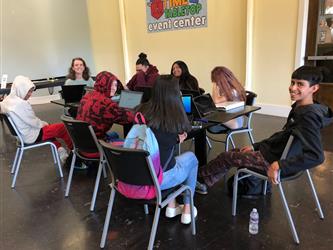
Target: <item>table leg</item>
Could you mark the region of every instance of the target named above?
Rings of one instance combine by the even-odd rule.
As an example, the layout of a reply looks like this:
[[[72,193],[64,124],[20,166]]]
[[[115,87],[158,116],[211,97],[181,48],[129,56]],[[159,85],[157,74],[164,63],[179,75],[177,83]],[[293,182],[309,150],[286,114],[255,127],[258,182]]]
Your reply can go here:
[[[207,161],[207,157],[206,138],[206,131],[205,129],[201,129],[199,133],[194,137],[195,139],[195,154],[199,162],[199,167],[206,165]]]

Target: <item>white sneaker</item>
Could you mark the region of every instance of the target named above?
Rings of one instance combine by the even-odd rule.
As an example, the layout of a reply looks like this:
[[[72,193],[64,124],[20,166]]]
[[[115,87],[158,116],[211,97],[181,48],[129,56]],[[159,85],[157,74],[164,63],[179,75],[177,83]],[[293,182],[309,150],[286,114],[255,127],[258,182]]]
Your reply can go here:
[[[64,164],[67,158],[68,158],[68,154],[65,148],[61,147],[58,148],[58,154],[62,165],[63,164]]]
[[[184,205],[178,205],[178,206],[174,208],[168,207],[166,209],[165,216],[168,218],[172,218],[176,216],[181,214],[183,211],[183,209]]]
[[[191,222],[191,216],[190,212],[189,214],[182,213],[181,218],[181,223],[184,224],[190,224]],[[197,216],[197,210],[195,206],[194,208],[194,218],[198,217]]]

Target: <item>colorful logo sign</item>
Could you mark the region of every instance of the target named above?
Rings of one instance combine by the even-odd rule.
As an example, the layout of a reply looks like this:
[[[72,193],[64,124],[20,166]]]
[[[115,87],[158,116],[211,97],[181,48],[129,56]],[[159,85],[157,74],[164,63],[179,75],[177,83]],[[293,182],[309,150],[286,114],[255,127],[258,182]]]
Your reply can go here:
[[[175,30],[197,28],[203,27],[207,27],[207,0],[147,0],[146,8],[147,18],[147,28],[148,32],[157,32]]]

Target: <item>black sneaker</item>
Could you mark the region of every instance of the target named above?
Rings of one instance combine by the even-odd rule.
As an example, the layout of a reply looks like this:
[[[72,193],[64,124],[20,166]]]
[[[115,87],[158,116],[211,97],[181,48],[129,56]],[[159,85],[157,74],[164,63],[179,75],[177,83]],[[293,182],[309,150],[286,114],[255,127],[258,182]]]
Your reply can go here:
[[[205,195],[208,194],[208,189],[206,184],[201,183],[197,181],[196,183],[195,192],[201,194]]]

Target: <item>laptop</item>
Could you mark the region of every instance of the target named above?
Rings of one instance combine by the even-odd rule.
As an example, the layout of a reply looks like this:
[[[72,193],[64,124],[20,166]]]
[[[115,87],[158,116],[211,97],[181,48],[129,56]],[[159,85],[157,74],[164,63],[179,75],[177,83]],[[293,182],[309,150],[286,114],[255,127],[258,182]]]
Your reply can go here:
[[[143,95],[141,103],[143,103],[148,102],[151,97],[152,93],[152,87],[145,87],[139,86],[134,89],[137,91],[143,92]]]
[[[87,85],[82,84],[80,85],[65,85],[61,86],[62,90],[62,98],[64,99],[65,103],[65,104],[70,103],[79,103],[85,93],[85,86]]]
[[[182,95],[192,95],[192,97],[196,97],[200,95],[200,93],[198,91],[185,89],[180,89]]]
[[[184,109],[189,121],[192,122],[196,119],[200,119],[201,118],[194,104],[193,103],[193,99],[192,95],[183,95],[181,96]]]
[[[218,109],[215,105],[214,101],[209,93],[193,98],[193,102],[199,114],[201,119],[205,119],[211,122],[222,123],[226,122],[225,121],[221,114],[223,111],[223,109]]]
[[[133,91],[126,90],[122,90],[120,95],[119,106],[120,107],[124,108],[133,109],[140,104],[143,96],[143,92]]]

